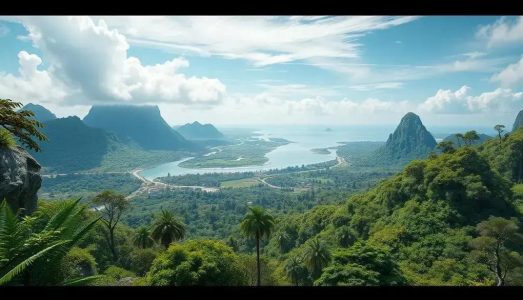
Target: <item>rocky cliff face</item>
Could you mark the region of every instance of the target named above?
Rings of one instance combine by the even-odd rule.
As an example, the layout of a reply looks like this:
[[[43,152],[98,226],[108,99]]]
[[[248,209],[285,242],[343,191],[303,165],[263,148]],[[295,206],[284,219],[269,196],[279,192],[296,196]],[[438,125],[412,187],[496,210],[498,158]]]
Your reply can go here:
[[[0,200],[6,199],[11,208],[15,211],[23,207],[25,214],[30,214],[36,209],[37,203],[37,192],[41,185],[42,179],[39,173],[41,167],[35,159],[20,147],[10,148],[0,147]]]
[[[521,127],[523,127],[523,110],[519,112],[513,125],[512,131],[515,131]]]
[[[418,159],[426,157],[434,148],[437,144],[433,136],[427,130],[417,115],[409,111],[401,120],[400,123],[394,132],[389,137],[385,145],[376,151],[376,153],[379,159],[388,164],[392,164],[398,162],[407,162],[413,159]]]

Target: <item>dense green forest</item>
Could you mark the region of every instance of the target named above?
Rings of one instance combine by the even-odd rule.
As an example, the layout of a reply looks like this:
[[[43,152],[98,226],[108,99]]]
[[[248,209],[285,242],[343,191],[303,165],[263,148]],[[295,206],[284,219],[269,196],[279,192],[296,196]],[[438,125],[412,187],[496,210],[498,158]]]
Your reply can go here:
[[[480,136],[472,130],[459,136],[463,142],[458,145],[449,140],[441,142],[422,159],[415,159],[404,165],[392,160],[389,166],[358,164],[357,158],[365,157],[362,153],[378,154],[390,144],[368,143],[346,144],[337,148],[341,159],[320,164],[260,172],[202,175],[167,176],[149,184],[197,185],[220,188],[206,191],[201,188],[165,188],[137,194],[131,201],[125,198],[145,184],[129,173],[99,174],[74,174],[47,177],[36,211],[28,215],[23,211],[13,211],[7,201],[0,203],[0,285],[276,285],[310,286],[357,285],[523,285],[523,238],[520,227],[523,215],[523,128],[479,143]],[[0,148],[14,147],[16,133],[3,130],[0,136]],[[37,122],[24,122],[25,112],[16,117],[29,130],[36,130]],[[30,136],[20,135],[28,145],[33,145]],[[405,149],[419,155],[411,143]],[[417,131],[424,141],[428,132]],[[67,201],[58,198],[73,197]]]
[[[70,249],[60,263],[60,283],[79,276],[96,276],[84,284],[93,285],[256,285],[257,272],[255,252],[256,240],[244,232],[241,226],[244,216],[249,214],[248,207],[263,207],[275,220],[267,235],[260,238],[260,274],[263,285],[522,285],[523,263],[519,224],[521,217],[520,207],[523,201],[521,174],[523,128],[503,138],[488,140],[485,144],[451,148],[442,153],[430,155],[427,159],[411,161],[401,172],[377,184],[386,174],[367,173],[363,177],[342,169],[315,171],[289,176],[301,179],[327,177],[331,180],[310,180],[311,188],[303,192],[272,189],[263,185],[244,188],[229,188],[214,192],[187,190],[164,191],[136,199],[121,207],[121,218],[113,229],[115,256],[108,245],[107,222],[98,221],[91,230]],[[184,228],[171,233],[172,244],[166,248],[161,238],[153,237],[159,226],[168,232],[172,228]],[[54,211],[49,207],[66,205],[70,201],[40,202],[40,211]],[[99,217],[104,218],[104,213],[83,209],[83,222]],[[32,222],[42,223],[45,214],[37,212]],[[228,174],[223,179],[238,178],[236,174]],[[289,183],[279,182],[283,185],[292,185],[297,181],[291,178]],[[175,213],[169,217],[162,216],[161,211]],[[354,179],[359,176],[361,183],[353,186]],[[56,284],[57,278],[49,281],[40,284]],[[24,278],[15,276],[12,283]]]

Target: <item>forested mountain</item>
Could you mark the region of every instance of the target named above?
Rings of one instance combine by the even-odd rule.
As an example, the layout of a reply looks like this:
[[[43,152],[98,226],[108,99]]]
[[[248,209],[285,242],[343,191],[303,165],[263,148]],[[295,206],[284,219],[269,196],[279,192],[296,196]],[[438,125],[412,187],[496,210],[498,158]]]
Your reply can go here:
[[[130,106],[118,105],[116,106],[93,106],[83,120],[88,125],[95,128],[101,128],[115,133],[121,137],[127,137],[132,139],[145,150],[193,150],[199,147],[187,140],[167,124],[161,115],[158,106]]]
[[[520,128],[501,139],[492,139],[481,145],[478,149],[481,153],[490,163],[493,168],[507,179],[517,183],[523,183],[523,128]]]
[[[386,144],[375,152],[372,159],[385,165],[396,164],[401,164],[409,161],[413,159],[422,158],[426,157],[431,151],[433,151],[436,144],[434,137],[430,134],[422,123],[420,117],[409,111],[401,120],[394,132],[390,134]]]
[[[43,106],[37,104],[29,103],[28,104],[24,106],[21,110],[28,110],[32,111],[35,115],[35,119],[41,122],[45,122],[51,120],[57,119],[56,115]]]
[[[521,161],[521,149],[517,150],[523,140],[523,129],[503,143],[502,148],[492,152],[499,141],[491,140],[479,151],[469,146],[451,152],[432,156],[427,159],[413,161],[401,172],[369,191],[352,197],[345,204],[338,206],[318,206],[304,214],[284,217],[278,221],[278,228],[267,246],[267,254],[283,261],[282,265],[305,270],[295,278],[301,284],[336,285],[382,285],[397,284],[424,285],[464,285],[493,284],[495,278],[487,265],[478,261],[473,250],[476,233],[474,226],[492,216],[521,219],[521,215],[515,206],[516,200],[512,193],[514,183],[514,170]],[[329,257],[315,276],[307,272],[305,257],[311,248],[319,248],[318,243],[322,245],[323,253]],[[507,281],[518,282],[518,275],[513,273],[507,277]],[[521,244],[511,244],[512,250],[521,251]],[[500,176],[497,170],[505,170],[506,176]]]
[[[104,156],[109,150],[110,141],[118,143],[116,136],[109,134],[102,129],[92,128],[84,124],[77,116],[72,117],[62,118],[52,120],[45,122],[42,131],[47,137],[49,141],[40,143],[42,150],[41,152],[30,152],[46,169],[58,172],[93,168],[99,166]]]
[[[185,138],[190,140],[213,139],[223,139],[224,135],[219,131],[211,124],[202,124],[197,121],[186,124],[175,129]]]

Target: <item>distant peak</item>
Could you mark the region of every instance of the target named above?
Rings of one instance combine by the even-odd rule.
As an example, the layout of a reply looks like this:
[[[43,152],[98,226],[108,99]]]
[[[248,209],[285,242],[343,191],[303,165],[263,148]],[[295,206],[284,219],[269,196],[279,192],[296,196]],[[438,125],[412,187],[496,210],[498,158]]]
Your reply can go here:
[[[194,125],[201,125],[199,126],[203,125],[197,121],[195,121],[191,124]]]
[[[412,112],[409,112],[403,116],[402,120],[413,119],[421,120],[420,119],[420,117],[416,114]]]

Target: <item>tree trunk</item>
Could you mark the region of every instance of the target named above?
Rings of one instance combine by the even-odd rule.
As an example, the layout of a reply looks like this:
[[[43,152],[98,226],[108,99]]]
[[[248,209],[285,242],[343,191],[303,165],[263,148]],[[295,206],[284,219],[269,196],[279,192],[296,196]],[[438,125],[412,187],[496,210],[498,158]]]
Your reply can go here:
[[[260,260],[259,242],[259,240],[260,238],[258,232],[256,235],[256,244],[257,262],[257,286],[261,286],[261,277]]]
[[[111,228],[109,231],[110,245],[111,250],[113,257],[114,262],[116,262],[118,258],[117,255],[115,247],[114,234],[114,229]]]
[[[502,275],[502,272],[500,264],[500,256],[499,251],[500,245],[498,244],[496,248],[495,254],[496,256],[496,276],[497,286],[503,286],[504,284],[504,279]]]

